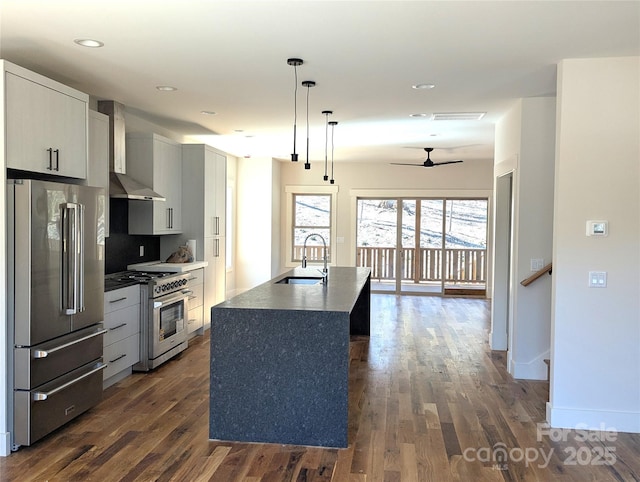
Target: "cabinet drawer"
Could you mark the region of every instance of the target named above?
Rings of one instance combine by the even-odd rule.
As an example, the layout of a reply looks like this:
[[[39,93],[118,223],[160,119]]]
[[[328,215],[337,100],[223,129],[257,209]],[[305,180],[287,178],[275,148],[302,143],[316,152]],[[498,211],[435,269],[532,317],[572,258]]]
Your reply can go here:
[[[139,333],[104,347],[103,361],[107,364],[107,368],[103,372],[103,380],[106,380],[121,371],[133,365],[139,361]]]
[[[197,330],[203,326],[203,310],[201,306],[194,309],[190,309],[188,312],[187,331],[187,335]]]
[[[190,277],[189,286],[193,286],[204,283],[204,270],[205,269],[201,268],[199,269],[193,270],[189,272]]]
[[[140,305],[140,290],[139,285],[132,286],[111,291],[105,292],[104,299],[105,306],[104,307],[105,314],[136,304]]]
[[[139,312],[139,304],[137,304],[115,311],[109,313],[105,315],[104,327],[108,330],[104,337],[104,345],[105,347],[139,332],[140,331]]]
[[[189,286],[192,292],[189,296],[188,303],[188,309],[190,310],[203,305],[204,286],[201,284],[194,286]]]

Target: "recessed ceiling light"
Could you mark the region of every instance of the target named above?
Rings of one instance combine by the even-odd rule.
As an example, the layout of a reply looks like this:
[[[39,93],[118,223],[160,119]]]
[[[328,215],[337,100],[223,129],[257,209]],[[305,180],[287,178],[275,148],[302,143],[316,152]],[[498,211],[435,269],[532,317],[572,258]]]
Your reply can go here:
[[[74,39],[75,43],[81,46],[92,48],[96,48],[103,47],[104,43],[100,41],[93,39]]]
[[[425,89],[431,89],[435,88],[435,84],[429,84],[424,83],[420,84],[416,84],[411,87],[414,89],[420,90]]]
[[[217,115],[217,113],[213,111],[202,110],[200,113],[204,115]]]
[[[175,87],[171,86],[162,85],[160,86],[156,86],[156,89],[160,91],[175,91],[179,90]]]
[[[410,117],[426,117],[429,115],[425,113],[413,113],[415,114],[410,114]]]

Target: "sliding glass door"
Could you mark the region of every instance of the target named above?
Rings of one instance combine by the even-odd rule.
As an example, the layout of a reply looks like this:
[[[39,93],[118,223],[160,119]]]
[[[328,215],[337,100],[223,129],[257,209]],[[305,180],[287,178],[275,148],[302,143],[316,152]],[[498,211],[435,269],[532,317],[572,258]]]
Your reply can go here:
[[[394,199],[359,199],[357,206],[357,260],[358,266],[372,267],[372,281],[375,285],[374,290],[378,291],[393,292],[397,291],[396,281],[397,275],[396,268],[397,262],[396,249],[397,243],[398,201]]]
[[[357,199],[357,265],[372,268],[372,291],[420,294],[484,294],[486,289],[486,243],[488,203],[486,199],[454,199],[399,198],[395,199]]]

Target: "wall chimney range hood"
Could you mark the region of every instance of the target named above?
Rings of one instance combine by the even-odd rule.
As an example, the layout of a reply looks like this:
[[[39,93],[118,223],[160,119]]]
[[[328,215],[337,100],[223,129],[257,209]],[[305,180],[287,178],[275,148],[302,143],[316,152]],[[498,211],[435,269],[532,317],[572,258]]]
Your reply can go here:
[[[109,161],[110,177],[109,196],[112,198],[118,198],[134,200],[166,201],[166,198],[126,174],[126,160],[124,106],[114,101],[98,101],[98,111],[109,116]]]

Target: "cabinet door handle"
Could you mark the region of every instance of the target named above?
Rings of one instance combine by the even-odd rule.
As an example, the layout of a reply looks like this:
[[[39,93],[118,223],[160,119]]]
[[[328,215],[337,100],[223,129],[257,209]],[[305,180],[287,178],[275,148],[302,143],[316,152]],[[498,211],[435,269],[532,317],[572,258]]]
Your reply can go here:
[[[121,359],[126,357],[128,355],[124,354],[120,354],[122,355],[118,356],[114,359],[109,361],[109,363],[113,363]]]
[[[166,226],[168,230],[170,227],[170,208],[166,208]]]
[[[48,165],[47,170],[53,170],[53,159],[52,161],[53,154],[53,150],[52,148],[48,148],[47,150],[49,159],[48,161]]]
[[[110,299],[109,303],[115,303],[126,300],[128,298],[126,297],[122,297],[117,299],[111,300]]]
[[[220,253],[219,252],[219,240],[217,237],[215,240],[215,252],[214,256],[217,257],[219,257]]]
[[[120,328],[127,326],[127,323],[123,323],[121,324],[116,326],[109,329],[109,331],[114,331]]]
[[[59,171],[59,149],[55,149],[54,151],[56,154],[56,164],[55,171]]]

